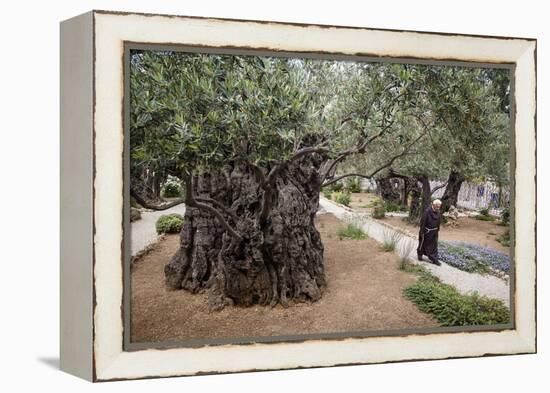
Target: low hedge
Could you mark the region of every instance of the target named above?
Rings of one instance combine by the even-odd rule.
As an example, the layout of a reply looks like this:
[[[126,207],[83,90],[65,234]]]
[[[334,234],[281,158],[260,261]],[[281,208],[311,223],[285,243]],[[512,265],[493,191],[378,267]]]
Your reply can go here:
[[[157,220],[155,226],[158,234],[165,233],[179,233],[183,227],[184,219],[182,215],[175,213],[164,215],[160,216]]]

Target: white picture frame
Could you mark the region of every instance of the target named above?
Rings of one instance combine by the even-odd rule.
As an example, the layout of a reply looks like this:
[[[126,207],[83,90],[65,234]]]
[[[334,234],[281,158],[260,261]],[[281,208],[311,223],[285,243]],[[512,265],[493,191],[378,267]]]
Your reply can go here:
[[[98,381],[312,367],[527,353],[536,351],[536,40],[523,38],[489,37],[375,29],[231,20],[177,16],[93,11],[61,23],[61,369],[91,381]],[[460,331],[440,333],[308,340],[302,342],[256,343],[247,345],[229,344],[212,346],[127,350],[124,346],[124,241],[123,237],[124,177],[124,117],[123,104],[125,88],[124,61],[126,43],[291,52],[366,56],[401,59],[422,62],[438,61],[510,64],[514,66],[514,186],[513,200],[516,211],[523,211],[513,219],[514,258],[513,327],[496,331]]]

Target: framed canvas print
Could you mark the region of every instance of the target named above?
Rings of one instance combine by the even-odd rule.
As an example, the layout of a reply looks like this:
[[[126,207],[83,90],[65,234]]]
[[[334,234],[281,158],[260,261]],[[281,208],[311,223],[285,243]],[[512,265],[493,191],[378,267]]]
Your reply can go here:
[[[536,39],[497,37],[96,11],[61,22],[61,369],[89,380],[99,381],[433,359],[532,353],[536,351]]]

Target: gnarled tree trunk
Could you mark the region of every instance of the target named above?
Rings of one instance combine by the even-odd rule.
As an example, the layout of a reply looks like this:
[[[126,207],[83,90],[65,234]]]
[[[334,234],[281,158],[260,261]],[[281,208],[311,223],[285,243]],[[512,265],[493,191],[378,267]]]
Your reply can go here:
[[[394,179],[390,177],[380,177],[375,179],[377,186],[378,191],[381,197],[384,201],[399,204],[401,200],[400,194],[398,190],[394,188]]]
[[[442,203],[441,210],[443,212],[447,212],[451,206],[457,206],[458,199],[458,195],[462,184],[465,179],[459,172],[452,170],[449,175],[446,188],[444,193],[441,199]]]
[[[320,159],[310,155],[280,171],[274,183],[275,188],[267,202],[271,204],[266,220],[261,218],[263,192],[257,170],[247,163],[235,162],[226,165],[222,171],[194,176],[193,187],[197,200],[214,200],[226,207],[224,214],[228,223],[241,237],[232,236],[214,215],[202,209],[190,207],[186,210],[184,227],[181,232],[180,248],[165,267],[166,286],[170,289],[184,289],[194,293],[207,291],[209,295],[209,304],[212,309],[219,309],[230,304],[249,306],[253,304],[272,305],[279,303],[285,306],[290,302],[316,301],[320,298],[326,285],[323,261],[323,246],[319,234],[314,225],[318,202],[321,181],[318,171]]]

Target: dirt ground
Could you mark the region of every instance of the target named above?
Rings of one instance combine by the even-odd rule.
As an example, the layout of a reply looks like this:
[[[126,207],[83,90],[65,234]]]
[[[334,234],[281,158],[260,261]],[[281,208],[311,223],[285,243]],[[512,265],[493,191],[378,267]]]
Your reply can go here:
[[[372,210],[371,203],[378,198],[375,194],[362,192],[364,193],[354,193],[350,194],[351,198],[349,207],[357,211],[362,212],[366,212]]]
[[[328,286],[321,300],[314,303],[299,304],[284,308],[279,305],[274,308],[259,306],[247,308],[229,307],[217,312],[209,312],[205,294],[193,295],[185,291],[166,291],[164,284],[163,268],[178,247],[179,239],[177,235],[168,236],[151,252],[136,262],[131,274],[131,342],[152,342],[175,340],[250,337],[377,330],[388,329],[438,327],[437,321],[430,316],[419,311],[415,305],[403,297],[402,290],[417,279],[414,275],[398,270],[395,254],[380,251],[378,243],[372,239],[358,240],[337,240],[336,230],[345,225],[329,213],[318,217],[316,225],[321,234],[325,248],[325,266]]]
[[[502,245],[495,239],[505,232],[506,228],[498,225],[494,222],[483,221],[468,217],[462,217],[458,219],[459,223],[455,228],[447,225],[441,225],[439,240],[444,240],[461,241],[480,245],[504,253],[510,253],[510,248]],[[412,225],[400,217],[387,217],[379,220],[397,227],[404,228],[409,232],[417,237],[418,231],[418,227]]]

